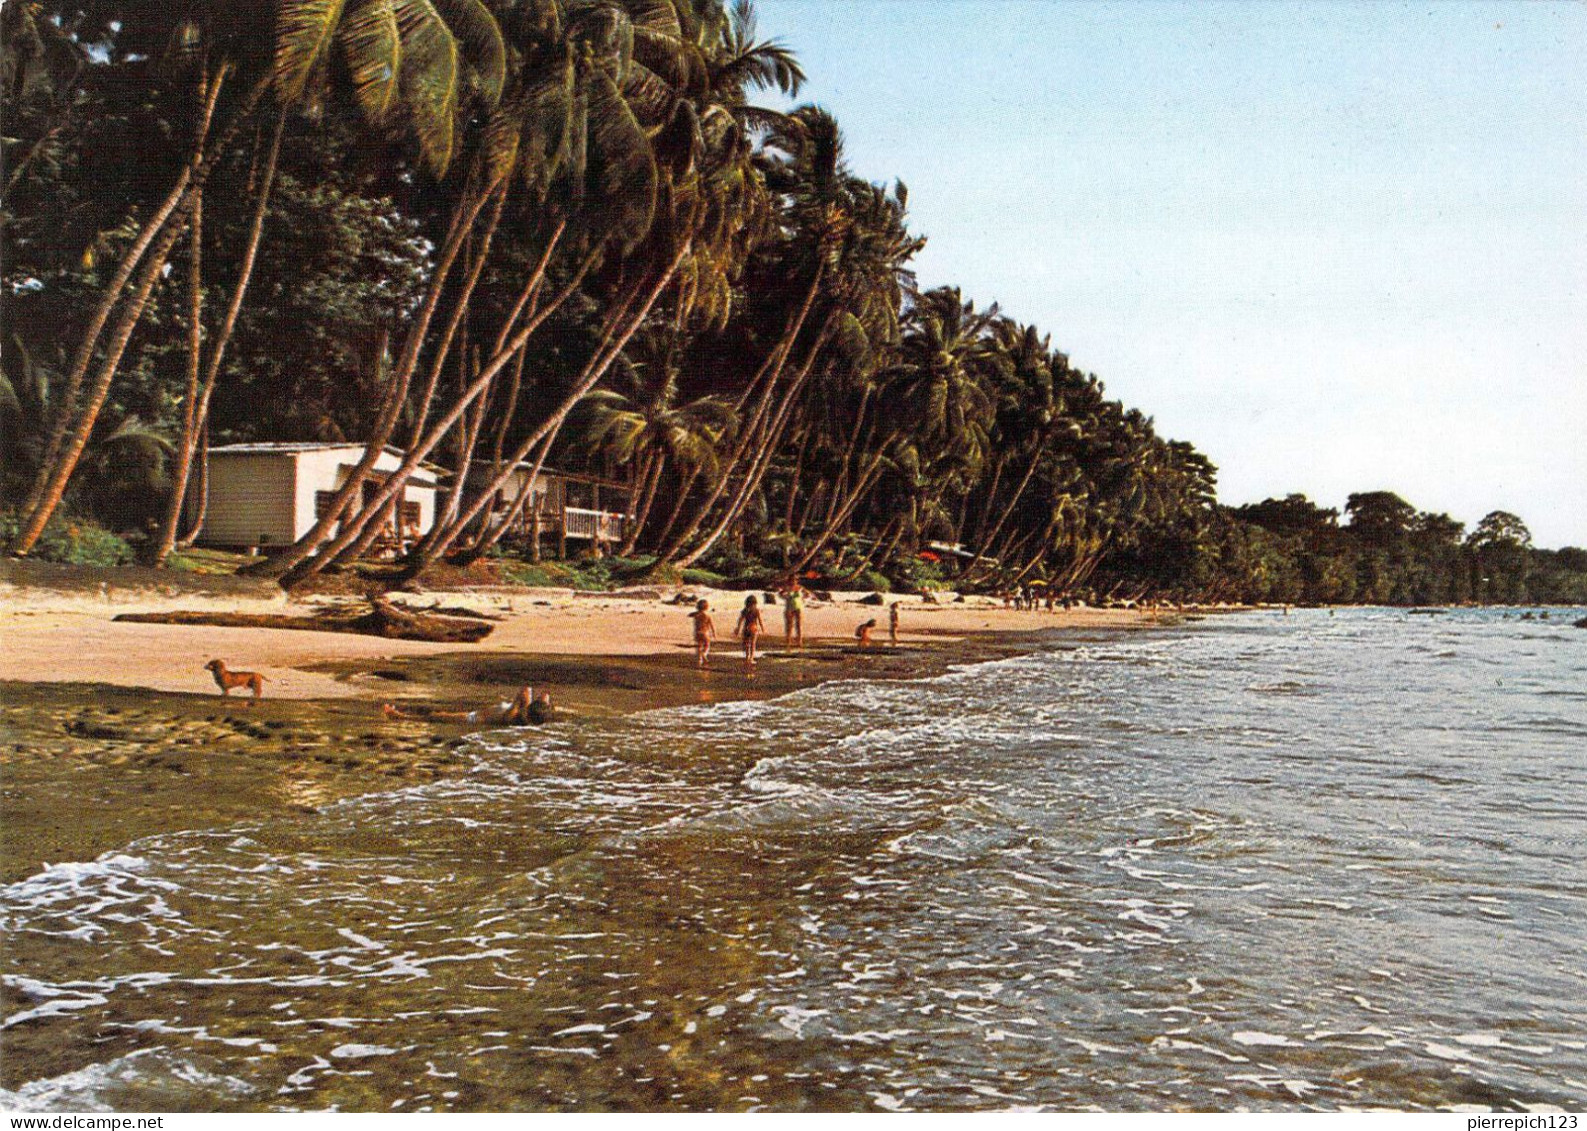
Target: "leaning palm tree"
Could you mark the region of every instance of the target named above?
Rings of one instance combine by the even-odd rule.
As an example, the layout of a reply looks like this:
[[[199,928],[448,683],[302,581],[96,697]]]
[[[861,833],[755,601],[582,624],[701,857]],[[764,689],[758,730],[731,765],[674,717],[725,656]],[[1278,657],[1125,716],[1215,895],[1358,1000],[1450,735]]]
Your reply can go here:
[[[638,342],[638,360],[619,369],[618,388],[597,390],[585,396],[581,440],[593,450],[633,469],[627,526],[618,554],[632,553],[645,526],[663,474],[669,467],[684,473],[714,470],[717,444],[733,422],[732,406],[722,397],[707,396],[683,403],[680,398],[677,335],[670,327]]]
[[[309,0],[279,0],[274,8],[200,0],[173,3],[135,0],[89,5],[97,22],[134,54],[158,53],[192,80],[193,138],[171,188],[142,224],[105,287],[81,337],[59,397],[40,470],[24,504],[22,525],[10,551],[26,555],[58,505],[106,400],[121,359],[182,230],[190,224],[204,184],[236,132],[272,90],[280,107],[317,108],[339,74],[349,74],[353,96],[379,126],[399,118],[413,132],[430,167],[443,171],[456,149],[456,125],[475,94],[488,103],[499,97],[507,62],[498,26],[481,0],[364,0],[351,4]],[[121,310],[101,349],[101,340],[119,303]],[[84,396],[84,383],[98,356],[97,370]]]

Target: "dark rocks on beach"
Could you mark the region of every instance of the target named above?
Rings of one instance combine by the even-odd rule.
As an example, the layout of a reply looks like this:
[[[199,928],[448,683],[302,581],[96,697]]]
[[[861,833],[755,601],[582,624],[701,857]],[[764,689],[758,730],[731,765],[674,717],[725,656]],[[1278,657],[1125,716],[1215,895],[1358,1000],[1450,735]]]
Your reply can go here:
[[[1573,626],[1577,628],[1582,628],[1587,629],[1587,616],[1574,622]]]
[[[876,606],[880,606],[885,604],[885,599],[880,592],[875,592],[860,599],[856,602],[863,605]]]

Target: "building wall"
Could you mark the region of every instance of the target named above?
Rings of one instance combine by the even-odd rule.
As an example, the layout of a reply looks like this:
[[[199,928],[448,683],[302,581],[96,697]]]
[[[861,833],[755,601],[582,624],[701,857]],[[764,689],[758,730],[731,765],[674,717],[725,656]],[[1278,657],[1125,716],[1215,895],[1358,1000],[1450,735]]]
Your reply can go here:
[[[297,473],[293,499],[295,539],[307,533],[316,521],[316,496],[318,492],[335,490],[345,482],[348,468],[357,463],[365,450],[360,444],[342,447],[297,453]],[[434,521],[436,492],[434,488],[422,487],[410,481],[405,488],[405,499],[420,503],[419,533],[428,532]],[[382,452],[373,465],[376,472],[395,471],[401,464],[401,458],[392,452]]]
[[[293,506],[294,459],[290,454],[262,453],[212,456],[209,469],[208,505],[200,541],[206,544],[233,546],[285,545],[295,540]]]

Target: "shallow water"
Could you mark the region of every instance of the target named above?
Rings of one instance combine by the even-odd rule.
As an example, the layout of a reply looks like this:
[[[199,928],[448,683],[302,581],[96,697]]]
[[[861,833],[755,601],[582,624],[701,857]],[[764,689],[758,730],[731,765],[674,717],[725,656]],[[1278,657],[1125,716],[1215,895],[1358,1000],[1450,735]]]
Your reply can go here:
[[[849,682],[766,702],[683,708],[476,741],[474,770],[463,778],[341,803],[314,814],[143,839],[89,864],[60,865],[0,891],[6,939],[5,1102],[59,1109],[1096,1109],[1581,1108],[1587,1097],[1587,631],[1493,612],[1242,614],[1153,633],[1067,638],[1037,653],[908,683]]]

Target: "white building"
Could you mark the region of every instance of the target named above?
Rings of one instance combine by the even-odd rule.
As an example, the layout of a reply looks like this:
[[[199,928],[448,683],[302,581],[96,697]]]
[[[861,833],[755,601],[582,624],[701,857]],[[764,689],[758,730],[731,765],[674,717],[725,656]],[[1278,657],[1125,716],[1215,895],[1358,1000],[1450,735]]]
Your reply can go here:
[[[243,548],[266,548],[291,544],[306,533],[365,452],[365,445],[330,442],[244,443],[213,448],[208,452],[207,501],[199,544]],[[398,505],[390,510],[388,534],[381,536],[387,550],[402,547],[413,538],[428,532],[434,523],[438,485],[435,468],[423,464],[407,478]],[[402,461],[404,452],[388,446],[382,452],[362,488],[364,500],[371,499]],[[195,493],[187,501],[189,521],[196,519],[200,500]]]

